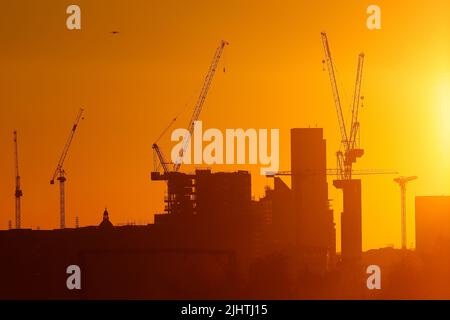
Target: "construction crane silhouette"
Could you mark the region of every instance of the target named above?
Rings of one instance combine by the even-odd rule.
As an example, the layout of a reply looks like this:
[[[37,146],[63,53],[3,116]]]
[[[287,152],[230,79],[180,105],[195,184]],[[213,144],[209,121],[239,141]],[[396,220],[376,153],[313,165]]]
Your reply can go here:
[[[84,109],[80,108],[71,131],[64,147],[53,175],[49,183],[54,185],[55,179],[59,181],[60,191],[60,227],[61,229],[65,228],[65,181],[67,180],[63,166],[73,139],[80,120],[83,119],[82,116]]]
[[[15,165],[15,172],[16,176],[15,181],[15,225],[16,229],[20,229],[21,227],[21,198],[23,194],[20,184],[19,164],[18,155],[18,150],[17,131],[14,131],[13,134],[14,147]]]
[[[400,186],[401,194],[401,243],[402,249],[406,249],[407,245],[406,217],[406,186],[408,182],[418,179],[418,177],[416,176],[409,176],[407,177],[401,176],[394,179],[394,181]]]
[[[352,166],[355,161],[364,154],[364,150],[359,147],[359,139],[360,125],[358,120],[360,101],[363,98],[360,96],[364,58],[364,53],[360,53],[358,57],[358,61],[352,108],[352,114],[349,132],[347,131],[342,109],[341,103],[335,75],[335,69],[326,33],[322,31],[321,35],[325,56],[325,60],[329,74],[335,106],[336,109],[341,136],[341,146],[343,147],[343,151],[339,150],[337,153],[337,163],[339,171],[340,180],[350,180],[352,176]]]
[[[223,40],[222,40],[219,46],[216,50],[213,60],[211,64],[197,102],[188,127],[188,132],[185,137],[183,146],[177,159],[174,164],[173,171],[178,172],[182,162],[183,156],[186,151],[191,136],[193,132],[195,123],[199,118],[201,112],[210,87],[219,62],[225,46],[229,43]]]
[[[169,171],[169,165],[173,163],[167,162],[165,157],[162,151],[159,147],[158,144],[159,141],[165,134],[177,119],[177,117],[175,117],[163,131],[158,138],[152,145],[153,153],[154,171],[152,172],[156,172],[159,173],[159,172],[162,167],[164,175],[166,175]]]
[[[167,180],[169,172],[178,172],[181,166],[184,155],[189,144],[190,138],[193,132],[195,123],[199,118],[216,70],[225,46],[229,44],[227,41],[222,40],[216,50],[198,99],[196,104],[188,126],[188,131],[185,136],[183,145],[177,158],[174,163],[167,161],[163,153],[157,144],[159,140],[176,120],[175,117],[168,126],[164,130],[156,141],[152,146],[154,153],[154,170],[151,175],[152,180]],[[160,169],[163,168],[163,173],[161,176]],[[172,170],[168,167],[173,164]]]

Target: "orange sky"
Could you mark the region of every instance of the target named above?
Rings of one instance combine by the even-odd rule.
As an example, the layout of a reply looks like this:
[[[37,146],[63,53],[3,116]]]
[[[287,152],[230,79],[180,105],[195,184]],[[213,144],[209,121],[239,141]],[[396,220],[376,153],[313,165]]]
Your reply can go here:
[[[230,41],[220,64],[227,70],[216,75],[201,117],[205,128],[280,128],[280,169],[290,169],[289,129],[293,127],[322,126],[327,140],[328,167],[335,167],[335,152],[338,148],[339,132],[327,73],[322,71],[323,52],[319,32],[327,30],[340,81],[344,89],[341,93],[346,111],[351,99],[358,53],[363,50],[366,54],[362,91],[365,101],[360,116],[362,145],[366,153],[354,167],[360,169],[394,169],[405,175],[418,175],[420,179],[410,184],[408,191],[409,243],[413,242],[413,199],[415,195],[450,195],[450,3],[446,0],[410,1],[241,1],[116,1],[108,0],[40,1],[23,0],[2,2],[0,24],[0,151],[0,229],[7,228],[8,220],[14,220],[14,184],[12,130],[18,129],[23,196],[23,227],[55,228],[59,225],[58,187],[48,183],[79,107],[84,106],[86,119],[81,123],[65,165],[68,179],[66,186],[67,226],[74,226],[75,215],[79,216],[81,225],[99,224],[103,207],[108,206],[112,222],[116,223],[152,221],[152,214],[163,209],[164,183],[152,182],[149,176],[152,169],[152,142],[175,115],[182,113],[176,127],[185,127],[216,47],[222,38]],[[363,176],[363,249],[400,244],[400,193],[391,176]],[[68,31],[65,25],[66,7],[72,3],[80,5],[82,12],[82,31]],[[367,5],[377,3],[382,9],[382,30],[370,32],[365,25]],[[245,167],[228,166],[216,169],[235,170],[239,168],[252,170],[254,195],[259,198],[269,180],[259,175],[259,166]],[[330,176],[329,188],[337,223],[340,218],[341,194],[332,187]],[[168,135],[163,147],[168,155],[170,148]],[[118,35],[109,34],[113,30],[120,30]]]

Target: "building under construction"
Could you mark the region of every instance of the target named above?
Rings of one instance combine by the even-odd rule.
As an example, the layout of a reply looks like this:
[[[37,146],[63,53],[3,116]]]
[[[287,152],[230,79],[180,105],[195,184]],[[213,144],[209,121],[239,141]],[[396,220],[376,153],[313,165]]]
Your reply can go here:
[[[188,216],[195,215],[204,216],[208,213],[213,215],[217,218],[227,215],[229,216],[235,214],[237,210],[246,213],[250,212],[251,194],[251,176],[247,171],[229,172],[221,172],[213,173],[208,169],[198,170],[193,173],[170,172],[164,176],[152,174],[152,180],[162,180],[167,181],[167,191],[165,197],[165,214],[160,214],[155,216],[155,221],[167,217],[173,217],[174,220],[179,216]]]
[[[155,215],[155,223],[177,223],[181,220],[193,216],[200,221],[206,221],[211,224],[232,220],[236,216],[242,221],[254,212],[259,211],[251,218],[259,220],[259,228],[270,223],[270,228],[260,230],[266,240],[262,247],[274,248],[288,250],[290,255],[294,253],[301,267],[308,272],[322,274],[332,269],[336,261],[335,225],[333,219],[333,211],[329,208],[328,187],[326,176],[326,142],[321,128],[296,128],[291,131],[292,190],[278,178],[276,178],[274,188],[266,190],[266,195],[259,202],[251,201],[251,178],[249,172],[241,171],[230,173],[223,172],[213,173],[209,170],[197,170],[191,174],[178,172],[152,173],[152,180],[162,180],[167,182],[167,191],[165,197],[165,213]]]

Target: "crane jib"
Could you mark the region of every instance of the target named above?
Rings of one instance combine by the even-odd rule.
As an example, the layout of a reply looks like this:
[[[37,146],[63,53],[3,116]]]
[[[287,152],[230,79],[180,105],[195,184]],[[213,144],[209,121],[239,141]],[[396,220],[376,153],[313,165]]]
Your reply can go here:
[[[184,154],[189,143],[189,139],[192,134],[194,127],[195,122],[198,120],[204,103],[210,87],[221,56],[225,46],[229,43],[223,40],[222,40],[218,48],[216,49],[213,60],[209,69],[195,108],[193,114],[189,123],[188,129],[189,135],[186,135],[185,142],[179,154],[178,158],[175,162],[173,167],[173,171],[177,172],[181,165]]]

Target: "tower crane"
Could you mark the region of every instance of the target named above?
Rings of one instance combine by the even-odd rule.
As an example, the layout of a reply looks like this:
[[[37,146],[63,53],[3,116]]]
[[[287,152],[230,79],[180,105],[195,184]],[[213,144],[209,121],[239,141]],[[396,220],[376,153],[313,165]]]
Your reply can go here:
[[[193,132],[195,123],[199,118],[201,112],[210,87],[219,62],[225,46],[228,45],[228,41],[221,40],[221,42],[215,53],[211,64],[207,74],[202,88],[197,102],[193,113],[188,127],[188,132],[185,137],[183,146],[177,159],[174,164],[173,169],[174,172],[178,172],[180,168],[182,162],[183,156],[189,143],[190,138]]]
[[[222,40],[216,50],[211,64],[207,74],[202,88],[196,104],[188,126],[188,131],[184,138],[182,147],[178,156],[174,163],[168,162],[158,144],[159,139],[164,135],[176,119],[175,117],[161,134],[152,146],[154,154],[154,170],[151,175],[152,180],[168,180],[168,173],[173,172],[178,172],[182,163],[183,155],[185,154],[189,141],[194,129],[195,123],[199,118],[216,70],[225,46],[229,44],[227,41]],[[162,176],[159,171],[160,167],[164,170]],[[168,167],[173,164],[172,170]]]
[[[159,173],[160,168],[162,167],[163,171],[163,177],[166,176],[169,171],[169,168],[170,162],[167,162],[163,153],[158,144],[159,140],[163,137],[168,130],[177,119],[177,117],[175,117],[163,131],[158,138],[152,145],[153,152],[154,170],[152,173],[152,177],[156,177]]]
[[[358,57],[358,62],[352,109],[352,114],[350,126],[350,132],[347,132],[338,89],[335,74],[335,70],[328,41],[327,34],[323,31],[321,34],[325,56],[325,60],[329,74],[336,111],[337,113],[341,136],[341,143],[343,146],[343,151],[339,150],[337,153],[337,158],[340,180],[350,180],[352,175],[352,165],[357,161],[355,160],[364,154],[364,150],[360,148],[358,142],[360,125],[358,119],[360,100],[363,98],[360,96],[364,58],[364,53],[360,53]]]
[[[354,263],[360,260],[362,252],[362,217],[361,194],[361,180],[357,179],[352,179],[352,167],[358,158],[363,156],[364,150],[359,147],[359,137],[360,125],[358,119],[360,101],[362,98],[360,95],[364,57],[363,53],[359,54],[353,101],[351,108],[351,121],[348,132],[344,120],[340,98],[336,80],[335,66],[332,59],[330,48],[328,41],[327,34],[322,31],[321,35],[325,56],[328,71],[341,134],[341,144],[339,150],[336,154],[337,158],[338,178],[333,181],[333,185],[337,188],[343,190],[343,209],[341,217],[341,254],[342,260],[346,263]]]
[[[80,120],[83,119],[82,116],[84,109],[80,108],[71,131],[64,147],[53,175],[50,181],[50,185],[55,183],[55,179],[59,181],[60,191],[60,227],[61,229],[65,228],[65,183],[66,179],[65,172],[63,166],[73,139]]]
[[[15,217],[16,229],[20,229],[21,227],[21,198],[23,194],[21,189],[20,182],[19,166],[18,153],[17,130],[13,132],[14,141],[14,145],[15,165],[15,171],[16,175],[15,182]]]
[[[154,172],[159,172],[160,166],[161,168],[162,166],[164,175],[165,175],[169,172],[169,168],[168,166],[171,162],[167,162],[164,155],[162,151],[159,147],[157,143],[154,143],[152,146],[154,154],[153,156],[154,160]]]
[[[401,194],[401,241],[402,249],[406,249],[407,245],[406,219],[406,186],[408,182],[418,179],[418,177],[416,176],[411,176],[407,177],[401,176],[399,177],[394,179],[394,183],[395,182],[400,186]]]

